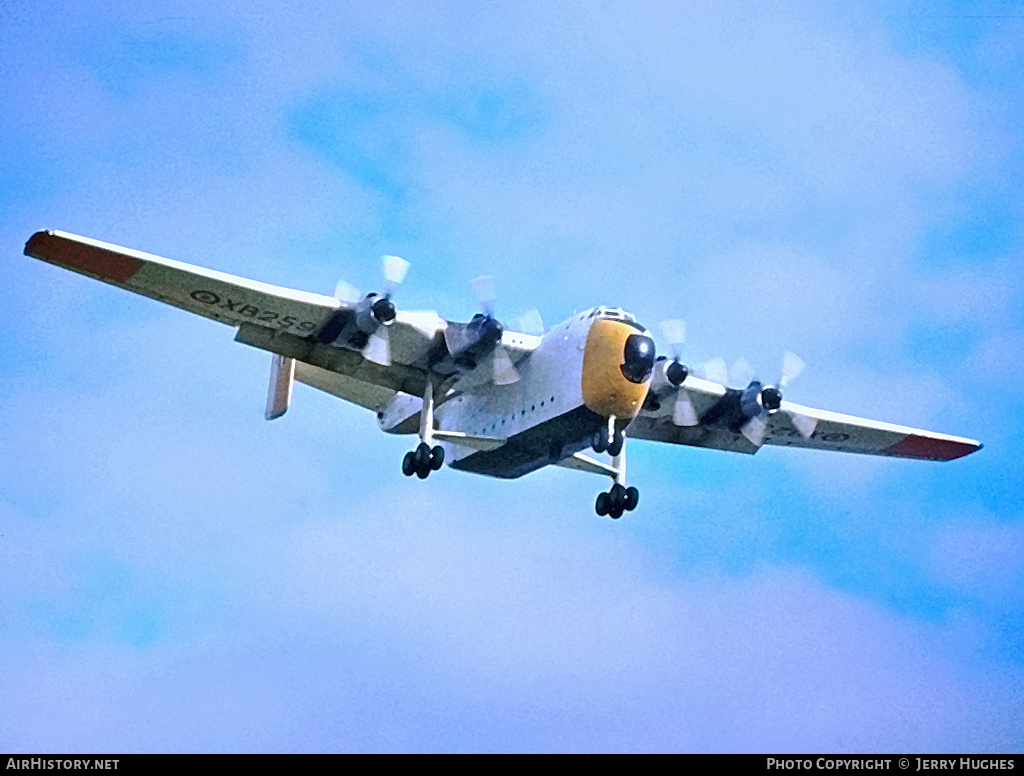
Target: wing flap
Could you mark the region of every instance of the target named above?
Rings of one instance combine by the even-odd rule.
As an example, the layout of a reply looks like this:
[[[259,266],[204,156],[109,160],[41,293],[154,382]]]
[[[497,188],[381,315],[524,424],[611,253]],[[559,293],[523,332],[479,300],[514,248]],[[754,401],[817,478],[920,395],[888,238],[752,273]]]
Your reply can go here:
[[[367,382],[342,374],[298,361],[295,365],[295,380],[376,412],[381,411],[390,402],[397,392],[389,388]]]
[[[252,321],[279,330],[289,330],[302,335],[310,334],[327,315],[340,308],[340,303],[331,297],[266,284],[59,231],[41,231],[33,235],[26,244],[24,254],[233,326]]]

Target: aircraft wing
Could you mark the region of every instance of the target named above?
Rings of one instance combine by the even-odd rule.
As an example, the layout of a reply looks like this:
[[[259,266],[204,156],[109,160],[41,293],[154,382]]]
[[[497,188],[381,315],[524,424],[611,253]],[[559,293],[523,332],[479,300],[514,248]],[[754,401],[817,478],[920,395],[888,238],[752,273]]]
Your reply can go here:
[[[286,330],[304,336],[312,332],[325,318],[344,305],[332,297],[274,286],[58,231],[40,231],[31,237],[24,248],[27,255],[233,326],[252,323],[277,331]]]
[[[33,235],[25,245],[25,254],[235,327],[238,341],[342,375],[357,383],[392,391],[402,390],[422,396],[426,378],[426,355],[435,346],[447,323],[434,313],[401,311],[389,329],[392,363],[386,367],[364,358],[360,352],[342,347],[317,343],[312,336],[329,319],[354,307],[333,297],[275,286],[63,232],[44,230]],[[324,382],[321,376],[300,368],[299,379],[366,407],[366,401],[344,395],[353,386],[340,387],[344,381]]]
[[[768,444],[940,461],[952,460],[969,454],[981,448],[982,444],[974,440],[821,410],[783,401],[780,410],[770,417],[764,442]],[[809,418],[816,422],[813,433],[807,438],[794,426],[793,417]]]
[[[980,449],[982,445],[978,441],[807,407],[784,400],[779,411],[768,417],[763,443],[765,444],[938,461],[953,460]],[[629,437],[753,454],[760,449],[742,434],[720,425],[697,422],[692,425],[678,425],[673,421],[674,402],[666,399],[657,410],[644,409],[634,420],[626,432]],[[697,419],[705,417],[727,394],[725,386],[691,377],[683,384]],[[797,424],[808,428],[807,418],[811,421],[812,431],[808,437],[798,429]]]

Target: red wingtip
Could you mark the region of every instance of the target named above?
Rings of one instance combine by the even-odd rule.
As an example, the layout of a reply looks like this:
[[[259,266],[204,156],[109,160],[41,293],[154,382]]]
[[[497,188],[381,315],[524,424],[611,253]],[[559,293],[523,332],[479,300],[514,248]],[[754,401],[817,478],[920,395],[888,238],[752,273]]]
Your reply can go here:
[[[949,440],[911,434],[886,449],[886,453],[893,455],[940,461],[955,460],[981,449],[983,445],[974,442]]]
[[[24,251],[26,255],[115,282],[125,282],[135,275],[143,265],[141,261],[126,255],[113,252],[102,248],[45,231],[41,231],[34,234],[26,244]]]

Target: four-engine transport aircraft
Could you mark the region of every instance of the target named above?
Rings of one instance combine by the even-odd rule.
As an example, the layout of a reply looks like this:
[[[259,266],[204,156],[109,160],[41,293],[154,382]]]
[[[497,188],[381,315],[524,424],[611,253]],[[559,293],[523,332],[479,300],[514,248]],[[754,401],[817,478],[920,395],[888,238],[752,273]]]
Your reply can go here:
[[[28,239],[25,254],[235,327],[235,340],[273,353],[266,419],[279,418],[288,408],[294,379],[374,411],[382,431],[418,435],[419,443],[402,461],[403,473],[425,478],[445,462],[452,468],[503,478],[516,478],[550,463],[609,477],[613,485],[597,497],[596,512],[616,518],[638,506],[639,491],[625,482],[625,437],[753,454],[766,444],[942,461],[955,459],[981,448],[977,441],[809,408],[783,400],[782,389],[804,366],[796,356],[786,353],[778,382],[766,385],[752,378],[744,388],[728,388],[729,374],[720,359],[706,365],[702,379],[681,362],[682,321],[668,321],[662,326],[673,356],[656,356],[654,341],[632,315],[615,308],[598,307],[576,315],[545,332],[535,313],[514,331],[493,317],[493,286],[486,277],[474,282],[483,310],[466,323],[447,321],[435,313],[398,310],[391,298],[409,266],[399,257],[385,256],[383,292],[363,295],[341,282],[333,297],[273,286],[61,232],[40,231]],[[611,459],[585,454],[590,449]]]

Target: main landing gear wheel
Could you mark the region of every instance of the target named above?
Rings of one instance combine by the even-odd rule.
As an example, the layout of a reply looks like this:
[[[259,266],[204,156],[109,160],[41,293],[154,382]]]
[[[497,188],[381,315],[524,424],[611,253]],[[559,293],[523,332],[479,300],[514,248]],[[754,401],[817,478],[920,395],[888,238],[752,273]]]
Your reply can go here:
[[[632,511],[638,505],[639,497],[639,490],[632,486],[627,488],[616,482],[607,494],[603,492],[598,495],[595,505],[595,511],[600,516],[607,515],[613,519],[619,519],[625,511]]]
[[[402,466],[402,471],[405,476],[410,476],[414,474],[421,479],[425,479],[431,471],[436,471],[440,469],[445,458],[444,449],[440,446],[431,447],[425,443],[420,443],[415,450],[406,454],[403,459]]]
[[[414,452],[409,452],[404,455],[402,466],[402,471],[405,476],[412,476],[416,470],[416,461]]]

